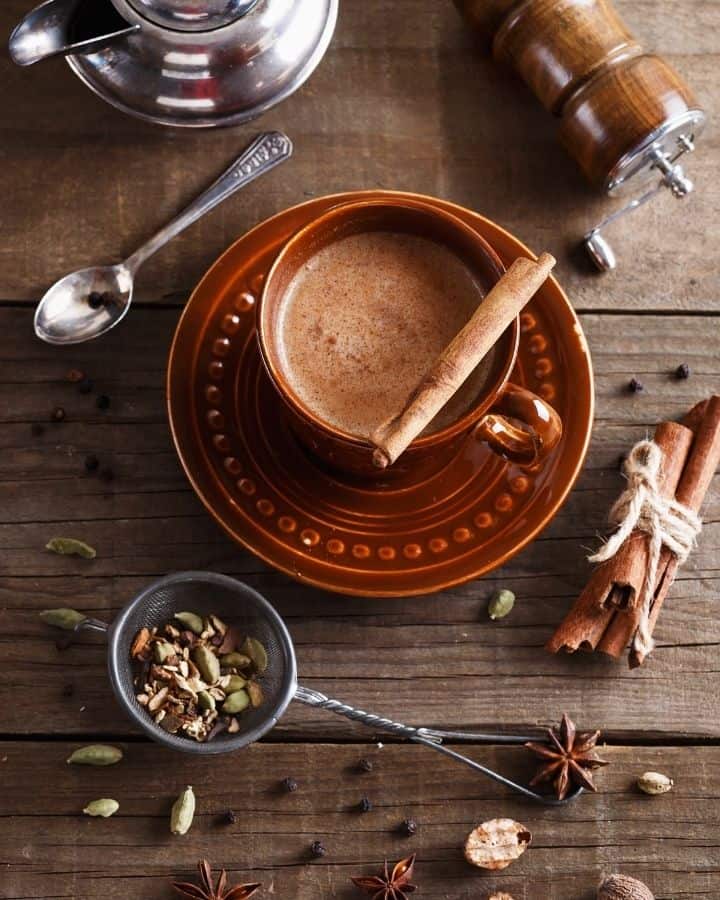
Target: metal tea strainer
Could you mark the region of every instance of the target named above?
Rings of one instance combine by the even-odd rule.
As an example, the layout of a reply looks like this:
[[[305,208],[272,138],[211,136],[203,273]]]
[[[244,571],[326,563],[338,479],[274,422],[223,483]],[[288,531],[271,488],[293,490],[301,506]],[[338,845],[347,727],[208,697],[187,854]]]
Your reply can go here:
[[[182,572],[160,579],[143,590],[126,606],[111,626],[92,617],[81,620],[74,631],[92,630],[106,633],[109,641],[108,666],[111,683],[116,697],[133,721],[155,741],[181,751],[198,754],[211,754],[233,751],[256,741],[273,727],[293,699],[313,707],[325,709],[368,726],[427,746],[457,760],[520,794],[546,805],[561,806],[583,793],[579,787],[562,800],[543,795],[515,782],[444,745],[444,739],[507,744],[520,744],[538,738],[533,736],[456,732],[409,726],[355,708],[298,684],[295,652],[290,635],[281,617],[265,598],[248,586],[224,575],[206,572]],[[223,733],[210,742],[199,742],[164,731],[147,713],[135,698],[130,648],[136,633],[143,627],[160,626],[181,610],[191,610],[201,615],[215,614],[262,642],[268,654],[268,665],[261,680],[265,700],[259,708],[246,710],[239,718],[240,731],[233,734]]]

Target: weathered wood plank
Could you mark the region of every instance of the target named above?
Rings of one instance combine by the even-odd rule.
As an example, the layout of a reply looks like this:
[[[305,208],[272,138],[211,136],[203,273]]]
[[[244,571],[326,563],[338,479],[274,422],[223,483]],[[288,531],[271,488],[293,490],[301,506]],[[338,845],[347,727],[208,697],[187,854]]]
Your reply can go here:
[[[681,206],[668,196],[612,230],[622,261],[621,271],[605,279],[589,277],[572,250],[580,235],[618,203],[594,195],[555,141],[555,124],[521,84],[479,53],[451,4],[408,0],[345,0],[333,45],[318,71],[299,93],[262,119],[262,126],[285,128],[298,147],[293,161],[214,212],[149,263],[138,283],[138,299],[184,298],[207,266],[232,239],[260,220],[309,196],[353,188],[389,187],[439,195],[475,208],[509,228],[536,249],[549,248],[560,260],[559,275],[581,308],[719,310],[720,277],[714,264],[720,191],[715,177],[720,145],[715,131],[705,134],[689,167],[699,191]],[[0,62],[6,112],[1,123],[3,165],[0,183],[6,213],[4,239],[0,249],[0,299],[34,301],[55,278],[90,261],[116,259],[131,250],[224,167],[259,125],[210,133],[180,133],[135,121],[99,101],[57,60],[23,71],[4,58]],[[690,80],[704,105],[712,107],[720,81],[715,31],[716,7],[709,0],[621,2],[617,5],[646,44],[659,50]],[[5,35],[29,6],[24,0],[7,0],[0,11],[0,29]]]
[[[63,762],[75,744],[22,742],[0,744],[2,791],[3,869],[0,897],[16,900],[28,898],[170,898],[169,880],[193,875],[194,860],[204,857],[231,870],[233,880],[262,881],[265,896],[314,900],[320,897],[356,897],[349,884],[349,875],[375,872],[386,856],[394,860],[416,851],[419,895],[430,900],[480,900],[496,890],[508,891],[518,900],[591,900],[601,876],[618,870],[646,880],[659,900],[720,897],[719,800],[720,748],[606,747],[602,753],[612,764],[597,776],[602,793],[583,796],[566,809],[544,809],[509,795],[506,790],[423,747],[385,745],[382,750],[359,745],[256,745],[231,756],[199,761],[143,744],[129,745],[123,762],[107,770],[70,767]],[[533,843],[523,857],[502,873],[483,873],[464,862],[461,847],[467,832],[482,821],[495,816],[515,817],[533,832]],[[532,769],[525,750],[468,747],[469,756],[524,780]],[[168,834],[168,812],[176,794],[191,782],[199,800],[192,830],[181,839]],[[664,771],[676,780],[672,795],[652,798],[640,794],[633,784],[639,774],[649,769]],[[101,796],[117,798],[121,809],[111,820],[87,819],[79,813],[88,800]],[[396,828],[406,816],[418,821],[416,837],[401,837]],[[308,860],[309,843],[321,839],[329,851],[322,860]],[[290,795],[279,790],[279,780],[289,775],[298,780],[300,790]],[[363,795],[370,798],[375,808],[365,816],[353,809]],[[362,755],[375,762],[372,773],[360,774],[354,769]],[[239,815],[235,825],[220,825],[222,815],[229,807]]]
[[[678,415],[705,394],[720,391],[720,375],[714,362],[715,335],[695,317],[585,315],[583,319],[594,355],[598,389],[598,421],[587,465],[571,497],[544,534],[505,568],[480,582],[428,598],[400,601],[367,601],[320,594],[276,575],[229,542],[202,509],[179,470],[165,422],[162,363],[177,315],[175,310],[139,310],[106,340],[61,354],[32,340],[27,309],[0,310],[0,327],[6,338],[0,357],[0,525],[0,641],[12,668],[0,688],[5,733],[127,733],[127,725],[112,701],[104,673],[103,647],[91,641],[60,656],[36,614],[40,608],[68,604],[110,619],[147,580],[178,568],[209,568],[241,576],[265,591],[289,622],[298,650],[301,677],[320,689],[354,703],[418,724],[515,728],[552,719],[564,708],[621,736],[719,736],[716,656],[720,630],[714,607],[719,583],[720,497],[716,488],[709,497],[701,542],[674,589],[658,628],[659,649],[649,667],[633,674],[604,659],[548,657],[540,648],[583,584],[588,571],[584,556],[604,527],[605,512],[621,486],[616,457],[660,418]],[[277,736],[361,736],[346,723],[294,708],[278,727]],[[60,531],[84,537],[99,548],[99,557],[91,563],[58,557],[43,550],[47,538]],[[105,414],[62,378],[69,366],[84,368],[113,399]],[[490,624],[484,611],[489,593],[502,584],[514,587],[520,599],[511,618]],[[84,473],[82,460],[87,452],[95,452],[117,472],[112,484]],[[29,427],[59,403],[67,409],[67,421],[34,438]],[[16,691],[33,685],[38,693],[37,716],[12,701]],[[671,372],[680,361],[689,361],[694,373],[687,381],[675,381]],[[647,392],[631,397],[624,388],[632,374],[643,379]],[[72,701],[60,697],[65,683],[76,684]]]

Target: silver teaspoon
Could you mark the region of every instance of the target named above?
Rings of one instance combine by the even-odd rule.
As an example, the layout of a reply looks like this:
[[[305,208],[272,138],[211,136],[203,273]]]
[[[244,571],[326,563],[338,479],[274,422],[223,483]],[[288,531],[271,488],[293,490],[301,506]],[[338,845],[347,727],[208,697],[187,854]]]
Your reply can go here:
[[[290,157],[293,150],[292,141],[281,132],[268,132],[262,134],[250,144],[238,159],[212,185],[173,220],[123,262],[112,266],[86,268],[65,276],[48,290],[38,305],[34,319],[34,329],[38,337],[51,344],[76,344],[98,337],[113,328],[128,312],[132,299],[135,274],[142,264],[169,241],[232,194]]]

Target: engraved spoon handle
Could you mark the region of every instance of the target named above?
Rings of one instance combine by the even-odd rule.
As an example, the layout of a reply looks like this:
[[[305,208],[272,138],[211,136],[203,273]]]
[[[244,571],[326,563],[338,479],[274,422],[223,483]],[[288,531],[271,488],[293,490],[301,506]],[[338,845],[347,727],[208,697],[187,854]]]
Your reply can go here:
[[[182,212],[129,257],[124,264],[133,275],[144,262],[168,242],[209,211],[240,189],[286,160],[292,155],[293,147],[291,140],[282,132],[267,132],[260,135],[247,147],[239,158],[205,191]]]
[[[448,756],[516,792],[545,805],[562,806],[583,792],[583,788],[578,788],[562,800],[540,794],[496,772],[442,744],[443,737],[455,737],[459,739],[498,741],[506,743],[521,743],[534,738],[521,736],[478,734],[459,732],[446,732],[408,726],[353,707],[340,701],[328,697],[320,692],[298,685],[294,698],[312,707],[324,709],[370,727],[379,729],[424,745]]]

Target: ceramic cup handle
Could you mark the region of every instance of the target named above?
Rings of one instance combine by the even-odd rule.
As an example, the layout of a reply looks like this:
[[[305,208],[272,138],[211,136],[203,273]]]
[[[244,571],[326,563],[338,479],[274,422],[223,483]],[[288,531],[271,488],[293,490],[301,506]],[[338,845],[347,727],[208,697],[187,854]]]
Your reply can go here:
[[[475,437],[486,442],[495,453],[513,462],[526,467],[531,467],[541,463],[550,451],[556,446],[562,435],[562,422],[556,411],[537,395],[522,387],[508,383],[491,411],[477,425],[474,433]],[[521,422],[527,430],[513,423],[509,418]]]

